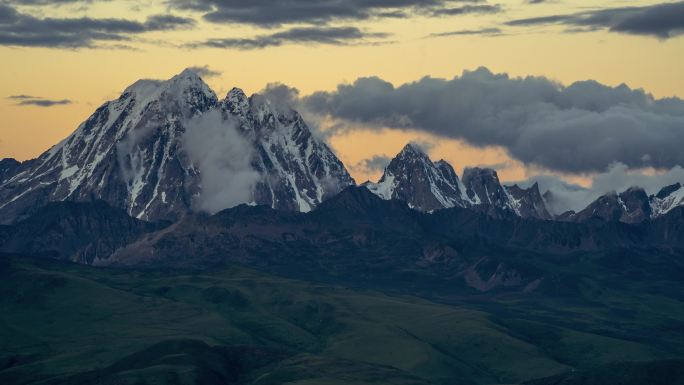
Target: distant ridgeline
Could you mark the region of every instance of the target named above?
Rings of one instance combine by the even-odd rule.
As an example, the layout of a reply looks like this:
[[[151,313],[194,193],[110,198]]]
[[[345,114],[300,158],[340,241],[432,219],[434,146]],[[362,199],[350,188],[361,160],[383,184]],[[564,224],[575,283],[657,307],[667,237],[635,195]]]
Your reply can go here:
[[[671,384],[684,382],[684,285],[684,188],[676,183],[649,197],[640,187],[604,195],[579,212],[552,213],[553,194],[532,187],[502,186],[494,169],[466,168],[461,178],[446,160],[434,161],[410,143],[386,167],[380,181],[357,185],[335,154],[314,136],[300,114],[261,95],[248,96],[234,88],[221,101],[194,72],[187,70],[167,81],[137,81],[117,99],[103,104],[73,134],[35,159],[23,162],[0,160],[0,367],[0,384],[144,384],[149,383],[254,384],[312,383],[465,384],[521,383],[538,384]]]
[[[247,97],[240,89],[234,88],[221,101],[193,70],[186,70],[166,81],[140,80],[127,88],[118,99],[104,103],[68,137],[35,159],[23,162],[7,159],[0,160],[0,223],[10,224],[28,216],[36,208],[55,201],[104,201],[127,212],[130,216],[147,221],[176,220],[191,212],[215,212],[242,203],[268,206],[281,210],[308,212],[355,182],[329,147],[315,137],[298,112],[258,94]],[[666,187],[659,193],[649,197],[642,189],[632,188],[620,194],[612,193],[602,197],[578,213],[569,212],[554,216],[547,204],[555,198],[549,191],[542,195],[537,184],[525,189],[515,186],[502,186],[495,170],[467,167],[461,179],[445,160],[434,162],[416,146],[409,144],[390,162],[378,183],[365,182],[364,186],[383,199],[399,199],[418,211],[428,212],[451,207],[472,208],[484,206],[507,211],[523,218],[580,222],[592,218],[633,223],[661,216],[684,203],[684,188],[679,184]]]
[[[669,253],[681,246],[680,220],[684,204],[684,187],[677,183],[650,197],[641,187],[604,195],[581,211],[553,215],[548,204],[555,198],[551,192],[541,193],[536,183],[527,189],[502,185],[494,169],[466,168],[461,178],[446,160],[433,161],[415,145],[407,144],[385,169],[380,181],[357,185],[335,154],[314,136],[298,112],[256,94],[249,97],[235,87],[221,101],[193,70],[186,70],[166,81],[141,80],[128,87],[118,99],[104,103],[74,133],[35,159],[23,162],[7,159],[0,161],[0,240],[0,250],[72,260],[88,264],[148,264],[177,252],[190,253],[193,246],[204,251],[199,259],[216,262],[226,255],[248,261],[276,244],[286,250],[290,240],[302,241],[314,253],[326,254],[327,241],[336,240],[346,245],[340,252],[371,252],[364,242],[376,243],[378,257],[410,228],[413,258],[433,253],[427,249],[436,247],[448,256],[455,241],[463,247],[515,248],[527,251],[562,254],[578,251],[604,251],[616,248],[654,248]],[[168,242],[189,231],[194,239],[205,239],[201,245],[187,240]],[[349,234],[336,234],[335,227],[349,226]],[[247,206],[220,211],[243,203]],[[253,231],[238,230],[238,224]],[[230,216],[229,224],[219,221]],[[216,239],[231,235],[217,244]],[[161,250],[171,243],[175,248]],[[386,220],[399,215],[396,222]]]

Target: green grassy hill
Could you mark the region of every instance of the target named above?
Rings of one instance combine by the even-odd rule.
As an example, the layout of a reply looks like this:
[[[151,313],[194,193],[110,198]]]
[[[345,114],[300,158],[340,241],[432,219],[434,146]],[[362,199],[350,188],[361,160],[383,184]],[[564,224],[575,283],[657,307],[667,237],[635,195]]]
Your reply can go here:
[[[598,370],[614,363],[637,361],[645,363],[684,357],[684,304],[679,300],[662,295],[600,290],[588,282],[580,287],[592,301],[505,295],[455,297],[443,304],[414,297],[291,280],[238,267],[195,273],[102,269],[51,261],[4,257],[0,259],[0,384],[403,384],[474,384],[519,383],[526,381],[569,381],[567,376],[578,371]]]

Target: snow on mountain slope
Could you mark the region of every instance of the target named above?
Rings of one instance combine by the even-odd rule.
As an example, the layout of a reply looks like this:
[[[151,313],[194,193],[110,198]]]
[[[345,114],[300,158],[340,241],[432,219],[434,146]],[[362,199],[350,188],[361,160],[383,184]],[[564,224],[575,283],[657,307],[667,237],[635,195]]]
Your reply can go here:
[[[250,138],[254,144],[256,155],[252,162],[253,168],[265,176],[257,183],[254,193],[254,203],[268,205],[274,208],[306,212],[311,210],[323,201],[336,194],[346,187],[355,183],[343,165],[326,144],[316,139],[299,113],[286,106],[276,106],[259,94],[248,98],[241,90],[234,88],[220,104],[226,117],[237,119],[244,134]]]
[[[643,188],[636,187],[632,187],[621,193],[610,192],[600,197],[591,203],[584,209],[577,213],[564,216],[561,220],[580,222],[598,218],[607,221],[617,221],[627,223],[639,223],[654,216],[653,208],[651,202],[654,197],[649,197]]]
[[[407,202],[409,206],[418,210],[428,212],[439,209],[453,207],[470,207],[473,202],[464,194],[464,189],[452,167],[445,160],[434,164],[425,153],[413,144],[407,144],[386,168],[382,178],[376,183],[366,183],[365,186],[372,192],[384,199],[397,199]]]
[[[297,112],[276,113],[267,100],[259,97],[260,103],[249,102],[243,93],[234,90],[220,103],[212,90],[192,70],[186,70],[166,81],[140,80],[128,87],[118,99],[105,103],[68,137],[35,159],[17,166],[9,162],[3,168],[4,180],[0,181],[0,222],[9,223],[25,215],[31,210],[52,201],[86,201],[100,199],[125,210],[132,216],[146,220],[175,220],[192,209],[193,201],[202,197],[202,178],[199,168],[192,163],[183,147],[183,138],[189,121],[211,110],[229,111],[241,117],[250,143],[255,143],[255,157],[252,161],[261,178],[249,203],[265,203],[277,208],[307,211],[345,186],[354,183],[342,164],[325,145],[314,138]]]
[[[44,153],[22,172],[4,182],[0,191],[0,209],[6,218],[16,217],[31,207],[44,204],[49,201],[102,199],[124,209],[132,216],[143,219],[171,219],[186,208],[180,203],[186,199],[187,178],[191,172],[183,160],[176,157],[178,141],[184,130],[183,121],[206,111],[216,104],[216,96],[193,71],[187,70],[167,81],[141,80],[128,87],[118,99],[106,103],[99,108],[67,138]]]
[[[509,196],[509,201],[512,205],[515,212],[522,217],[530,217],[547,220],[553,219],[553,217],[546,206],[546,203],[541,194],[537,183],[535,183],[530,187],[524,190],[517,185],[509,186],[503,186]]]
[[[476,168],[465,168],[463,175],[463,182],[466,187],[468,196],[474,201],[480,204],[487,204],[497,207],[510,209],[517,213],[517,209],[518,205],[507,192],[501,184],[499,180],[498,175],[495,170],[475,167]]]
[[[454,207],[469,208],[484,204],[512,212],[520,216],[542,219],[551,219],[537,186],[524,190],[516,186],[508,188],[502,186],[495,171],[490,169],[474,168],[467,168],[461,181],[450,164],[442,160],[433,163],[428,156],[415,145],[408,144],[402,150],[389,164],[380,180],[376,183],[366,183],[365,186],[372,192],[384,199],[396,199],[404,201],[412,208],[427,212],[439,209]]]
[[[666,214],[676,207],[684,206],[684,187],[679,183],[663,188],[658,194],[650,197],[650,201],[652,213],[651,214],[653,218],[658,217]]]

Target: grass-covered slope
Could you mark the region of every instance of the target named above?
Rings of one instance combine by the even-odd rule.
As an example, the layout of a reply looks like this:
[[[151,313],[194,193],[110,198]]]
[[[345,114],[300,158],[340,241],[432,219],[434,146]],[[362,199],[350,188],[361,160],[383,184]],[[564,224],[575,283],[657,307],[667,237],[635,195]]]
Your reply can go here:
[[[1,257],[0,262],[0,384],[372,384],[473,384],[518,383],[525,381],[571,381],[570,374],[579,372],[599,378],[601,369],[622,362],[654,363],[684,357],[684,304],[665,295],[604,291],[584,285],[582,291],[595,291],[594,302],[557,298],[529,298],[522,295],[476,296],[452,297],[447,305],[399,294],[392,295],[287,279],[237,267],[197,273],[105,269],[24,258]]]

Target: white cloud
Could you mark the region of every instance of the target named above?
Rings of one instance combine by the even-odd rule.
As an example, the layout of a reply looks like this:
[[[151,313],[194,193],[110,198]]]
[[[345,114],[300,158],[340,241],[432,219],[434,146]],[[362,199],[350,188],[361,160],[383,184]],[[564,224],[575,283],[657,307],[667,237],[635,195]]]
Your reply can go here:
[[[210,111],[189,121],[186,125],[187,129],[183,140],[186,153],[195,166],[200,170],[202,194],[192,202],[195,209],[208,212],[212,214],[227,208],[251,201],[254,187],[260,178],[259,173],[252,168],[251,163],[253,152],[252,145],[238,132],[235,124],[231,121],[224,120],[219,111]]]

